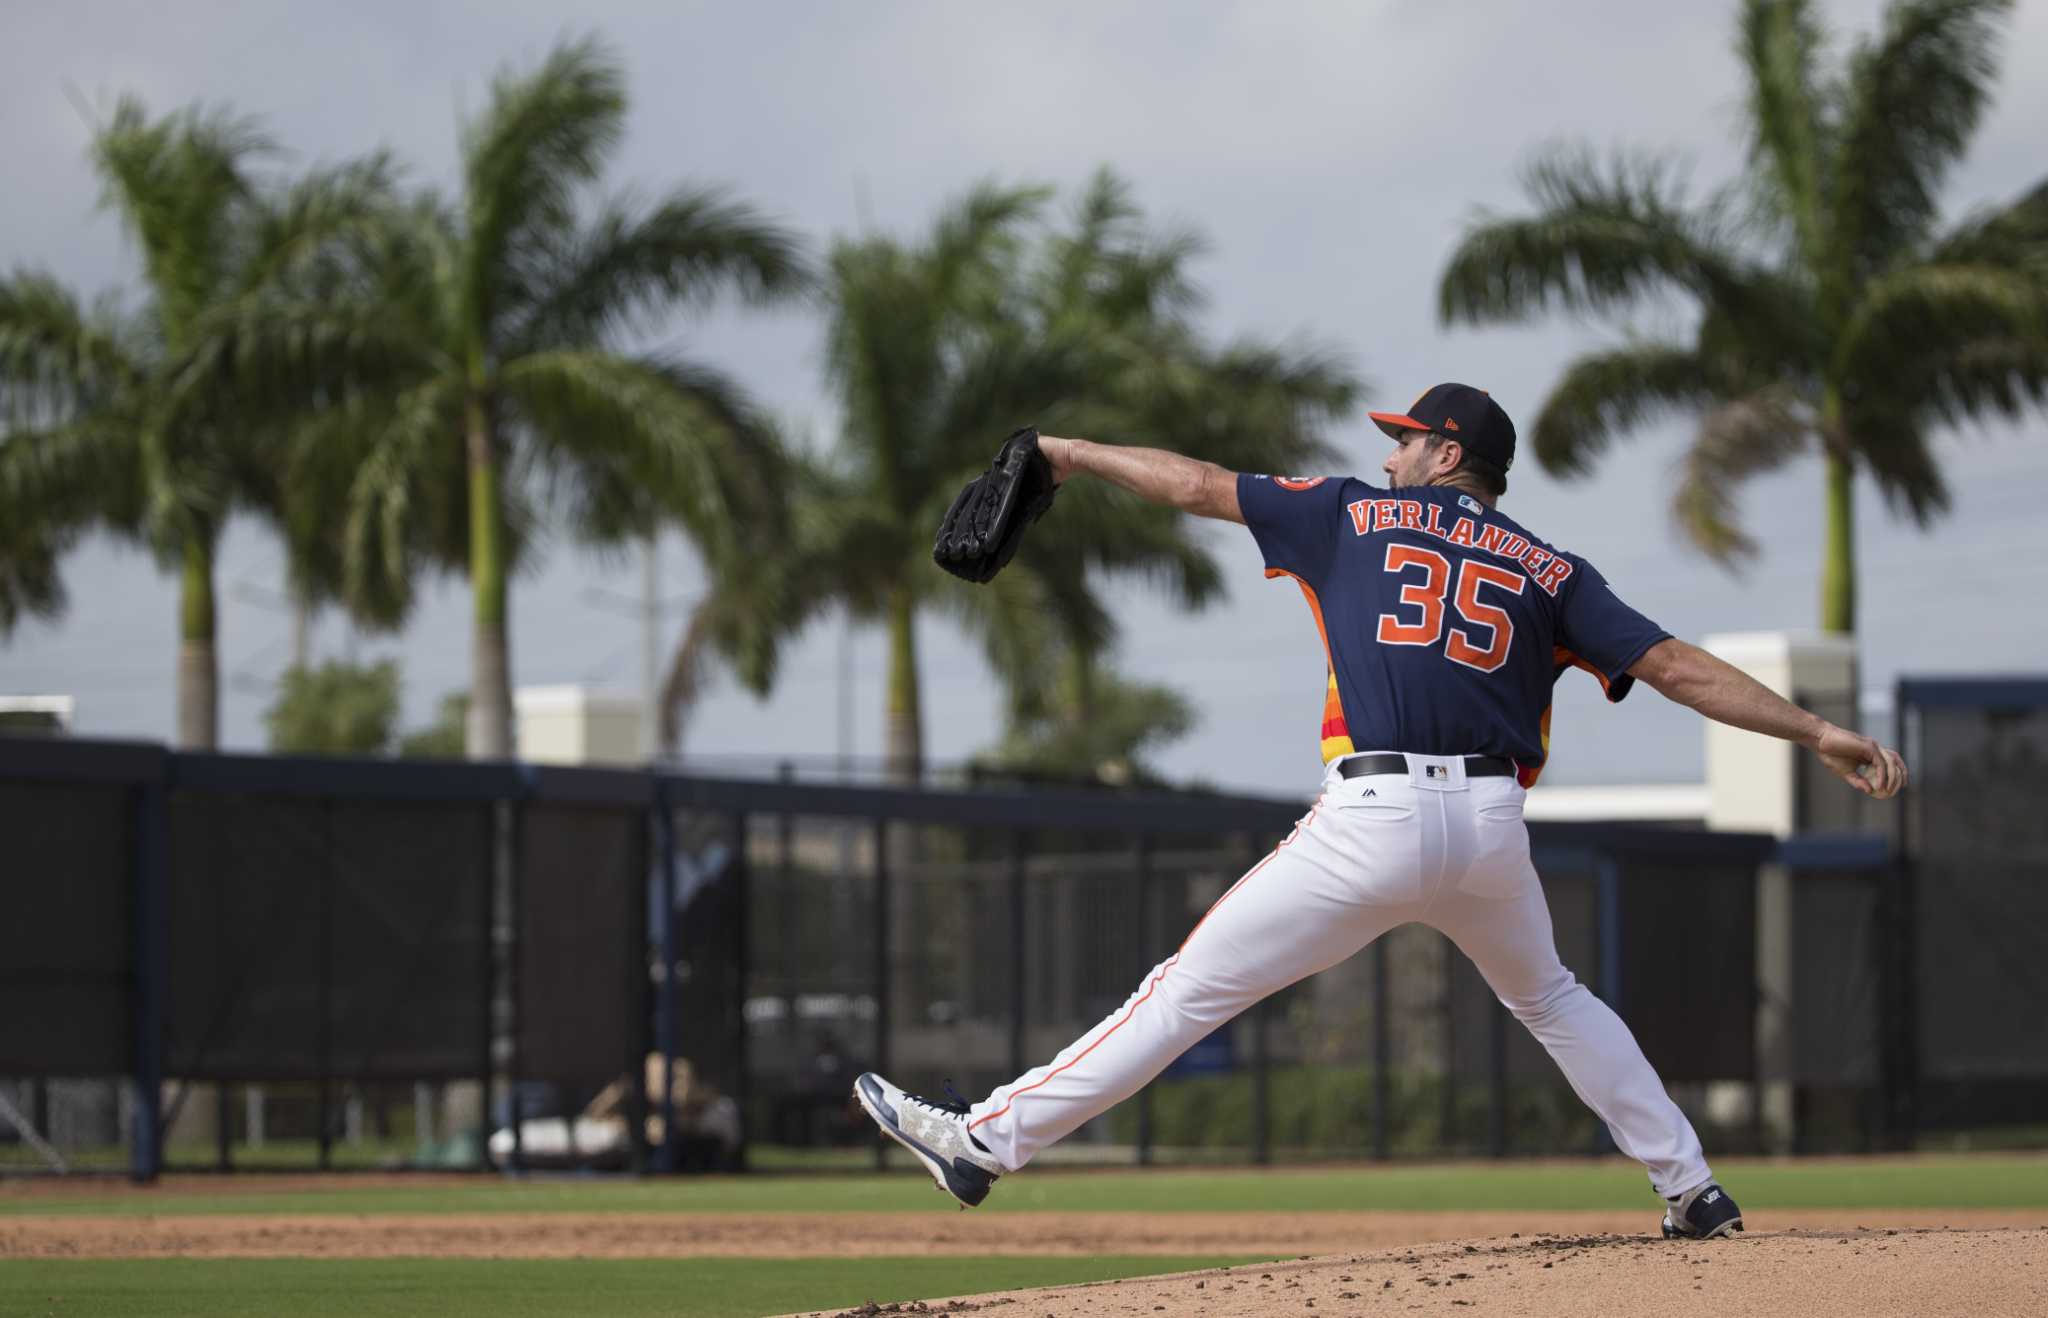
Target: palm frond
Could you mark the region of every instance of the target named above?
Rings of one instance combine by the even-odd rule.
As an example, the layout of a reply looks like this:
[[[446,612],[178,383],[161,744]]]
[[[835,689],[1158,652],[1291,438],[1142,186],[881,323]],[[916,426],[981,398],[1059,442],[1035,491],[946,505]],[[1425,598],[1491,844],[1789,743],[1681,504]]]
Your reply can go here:
[[[328,299],[251,296],[215,307],[201,318],[192,350],[179,361],[166,383],[168,415],[177,422],[247,430],[282,425],[307,409],[340,404],[365,394],[404,389],[428,373],[455,369],[436,343],[383,299]]]
[[[94,309],[84,308],[68,289],[47,273],[20,269],[0,280],[0,421],[21,425],[44,424],[104,405],[120,393],[135,388],[146,368],[133,355],[128,340],[132,332],[111,304]]]
[[[1736,45],[1749,78],[1748,151],[1750,173],[1767,208],[1789,226],[1808,261],[1820,255],[1828,127],[1823,89],[1817,86],[1816,62],[1824,36],[1807,0],[1744,0]]]
[[[1728,567],[1754,556],[1756,545],[1738,524],[1733,494],[1744,480],[1783,465],[1807,450],[1814,422],[1793,391],[1779,384],[1720,403],[1706,413],[1684,458],[1673,502],[1674,515],[1688,539],[1710,557]]]
[[[374,240],[374,232],[400,204],[395,192],[397,169],[389,154],[380,152],[355,160],[308,172],[278,189],[257,196],[246,224],[245,253],[232,275],[233,294],[244,297],[288,283],[296,288],[333,287],[347,278],[347,265],[359,256],[360,245]]]
[[[354,467],[345,502],[341,550],[344,603],[374,619],[402,618],[410,607],[412,587],[424,559],[446,566],[467,565],[467,485],[460,436],[462,398],[449,377],[433,377],[401,393],[377,415],[366,439],[352,428],[319,428],[304,435],[305,442],[343,445],[338,465]],[[506,562],[517,561],[509,547]]]
[[[2005,267],[2039,280],[2048,280],[2048,180],[2044,180],[2011,203],[1978,211],[1955,226],[1932,247],[1927,261],[1936,265],[1984,265]]]
[[[1213,350],[1187,344],[1170,356],[1146,361],[1125,384],[1129,397],[1111,401],[1124,415],[1128,430],[1115,431],[1136,442],[1157,444],[1237,471],[1300,472],[1319,470],[1340,459],[1327,440],[1328,432],[1355,404],[1366,384],[1342,352],[1304,339],[1278,344],[1245,336]]]
[[[1735,250],[1727,221],[1715,207],[1689,206],[1672,165],[1647,158],[1616,157],[1604,170],[1588,152],[1555,150],[1535,158],[1524,179],[1536,208],[1533,214],[1514,218],[1482,217],[1467,228],[1440,277],[1437,308],[1444,324],[1521,321],[1550,309],[1594,313],[1617,311],[1657,294],[1680,292],[1769,334],[1781,301],[1771,275]]]
[[[1043,185],[1004,186],[990,181],[972,186],[962,198],[945,209],[934,225],[923,262],[932,291],[942,303],[967,299],[970,281],[985,281],[1007,270],[1021,251],[1023,226],[1038,219],[1053,190]]]
[[[1842,96],[1835,230],[1829,276],[1846,298],[1857,283],[1885,269],[1905,250],[1926,237],[1938,213],[1940,183],[1964,151],[1986,105],[1997,68],[1997,25],[2012,8],[2011,0],[1893,0],[1877,40],[1861,42],[1852,57]]]
[[[2048,341],[2037,335],[2023,339],[1991,338],[1974,340],[1957,345],[1931,363],[1934,384],[1920,414],[1950,425],[1997,415],[2016,420],[2027,406],[2048,407]]]
[[[530,241],[573,228],[575,189],[594,180],[623,133],[626,100],[623,72],[616,55],[594,35],[558,43],[535,70],[522,74],[506,69],[494,78],[487,108],[479,119],[464,125],[462,136],[465,238],[459,300],[462,322],[470,333],[492,333],[501,310],[519,306],[522,247]]]
[[[1660,416],[1695,412],[1715,406],[1735,396],[1742,382],[1731,376],[1726,363],[1704,357],[1694,348],[1666,343],[1641,343],[1574,359],[1544,402],[1531,429],[1530,441],[1541,466],[1553,475],[1584,475],[1615,438]]]
[[[1221,568],[1210,550],[1199,523],[1163,506],[1148,504],[1104,482],[1079,482],[1062,494],[1042,533],[1027,539],[1017,560],[1024,568],[1081,591],[1092,574],[1144,581],[1167,592],[1179,608],[1193,612],[1209,605],[1225,593]],[[1085,650],[1099,648],[1114,639],[1114,627],[1099,631],[1096,617],[1109,618],[1107,609],[1092,605],[1076,612],[1077,626],[1069,639]]]
[[[78,532],[33,528],[27,525],[0,522],[0,640],[7,637],[27,617],[56,618],[63,615],[69,599],[58,567],[62,556],[78,538]]]
[[[1100,362],[1075,335],[1034,335],[1024,326],[996,325],[971,338],[964,336],[952,345],[953,366],[943,384],[927,402],[928,421],[920,444],[902,453],[897,478],[915,498],[949,491],[984,467],[995,446],[1017,425],[1053,416],[1058,405],[1088,388],[1091,368]]]
[[[1131,681],[1108,669],[1095,657],[1067,654],[1046,668],[1059,672],[1039,708],[1021,715],[1014,712],[1002,742],[976,757],[977,763],[1002,773],[1065,781],[1090,780],[1121,785],[1155,780],[1156,776],[1139,758],[1146,750],[1185,735],[1198,721],[1187,698],[1167,687]]]
[[[1042,717],[1048,712],[1058,670],[1057,659],[1061,638],[1076,630],[1076,611],[1088,611],[1092,602],[1086,595],[1068,595],[1066,615],[1058,629],[1048,624],[1059,604],[1045,576],[1007,571],[986,586],[971,586],[948,578],[931,586],[932,601],[957,620],[978,640],[984,657],[1003,689],[1007,716],[1012,723]],[[1113,620],[1101,614],[1078,624],[1081,631],[1113,634]]]
[[[1941,388],[1941,374],[1960,348],[1984,342],[2048,340],[2048,281],[2032,282],[1999,265],[1914,265],[1891,272],[1867,285],[1837,346],[1833,375],[1854,401],[1865,396],[1905,402]]]
[[[788,541],[779,555],[800,565],[788,574],[816,597],[810,604],[837,601],[856,617],[870,620],[881,615],[890,586],[909,573],[922,580],[932,537],[922,522],[899,516],[892,505],[872,490],[841,477],[829,476],[808,463],[793,482]]]
[[[1189,264],[1209,249],[1201,233],[1185,227],[1158,231],[1150,229],[1127,181],[1105,166],[1093,175],[1075,206],[1071,231],[1052,235],[1047,244],[1042,270],[1041,317],[1051,327],[1078,316],[1097,321],[1114,330],[1180,323],[1203,303],[1203,294],[1186,272]]]
[[[829,607],[842,606],[857,616],[873,615],[905,551],[897,524],[821,463],[797,453],[786,453],[779,485],[794,505],[787,519],[731,522],[698,545],[705,558],[709,587],[695,606],[665,676],[660,712],[662,745],[677,746],[690,711],[722,664],[755,694],[765,694],[775,679],[783,644]]]
[[[1951,499],[1947,481],[1929,443],[1923,416],[1913,410],[1865,407],[1846,412],[1837,444],[1851,445],[1893,514],[1903,513],[1923,529],[1950,507]],[[2047,362],[2037,352],[2036,385],[2048,377],[2038,373]]]
[[[122,439],[89,423],[70,423],[42,431],[0,430],[0,638],[6,638],[26,616],[57,617],[66,609],[67,597],[59,567],[62,557],[94,523],[121,520],[109,503],[133,492],[108,490],[106,478],[120,479],[133,465],[121,462]]]
[[[120,501],[102,501],[97,497],[110,481],[117,481],[123,471],[132,469],[133,437],[109,417],[94,415],[41,430],[12,429],[0,432],[0,507],[9,523],[80,522]]]
[[[835,245],[831,258],[831,309],[826,332],[826,378],[840,396],[844,421],[843,441],[868,459],[882,489],[901,490],[896,469],[911,438],[925,432],[932,396],[942,387],[946,322],[953,310],[931,296],[911,253],[884,239]]]
[[[764,431],[754,426],[738,389],[707,371],[656,358],[634,358],[593,351],[558,351],[527,355],[501,367],[500,387],[537,442],[535,458],[557,491],[567,495],[566,514],[580,536],[595,544],[612,544],[648,533],[663,513],[674,516],[695,539],[711,540],[727,525],[773,514],[779,494],[775,449]]]
[[[93,153],[104,184],[103,203],[118,212],[140,249],[145,273],[169,333],[175,339],[224,286],[238,254],[238,213],[251,195],[244,168],[251,158],[275,149],[253,121],[220,109],[196,107],[151,120],[139,101],[124,97],[111,118],[94,134]]]
[[[811,279],[797,236],[714,189],[683,188],[647,209],[616,201],[552,258],[521,321],[507,332],[508,353],[587,345],[673,309],[701,306],[727,288],[756,304],[802,292]]]

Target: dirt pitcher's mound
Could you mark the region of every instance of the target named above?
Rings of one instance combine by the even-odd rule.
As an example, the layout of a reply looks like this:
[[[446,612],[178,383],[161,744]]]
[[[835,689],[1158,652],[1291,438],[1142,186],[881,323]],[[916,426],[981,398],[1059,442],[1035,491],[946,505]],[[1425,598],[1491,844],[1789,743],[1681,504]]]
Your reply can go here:
[[[1648,1313],[1695,1312],[1722,1318],[1876,1318],[1883,1315],[1969,1315],[1973,1318],[2048,1314],[2048,1228],[1983,1230],[1897,1229],[1749,1234],[1714,1242],[1670,1242],[1643,1236],[1593,1235],[1498,1239],[970,1297],[959,1300],[866,1305],[840,1312],[843,1318],[871,1314],[992,1312],[994,1318],[1061,1318],[1154,1313],[1235,1316],[1426,1313],[1519,1315],[1523,1318],[1641,1318]]]

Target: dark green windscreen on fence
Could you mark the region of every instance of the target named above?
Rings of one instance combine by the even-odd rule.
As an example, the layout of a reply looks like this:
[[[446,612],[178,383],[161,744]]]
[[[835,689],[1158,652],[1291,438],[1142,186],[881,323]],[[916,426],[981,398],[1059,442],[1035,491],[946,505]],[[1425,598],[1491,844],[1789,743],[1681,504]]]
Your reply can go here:
[[[516,907],[518,915],[516,1073],[519,1079],[551,1081],[577,1093],[593,1092],[621,1075],[639,1075],[645,1050],[648,971],[643,930],[649,875],[645,811],[534,803],[520,810]]]
[[[171,800],[168,1075],[212,1079],[419,1078],[476,1074],[484,1046],[487,943],[484,926],[489,849],[488,810],[478,805],[179,792]]]
[[[1928,1129],[2041,1121],[2048,1110],[2048,860],[2048,706],[2001,706],[1994,694],[1980,704],[1942,703],[1908,707],[1908,744],[1916,777],[1905,802],[1908,846],[1914,862],[1919,1122]]]
[[[9,783],[0,793],[0,1075],[74,1075],[118,1073],[129,1064],[132,1038],[132,794],[119,787]]]

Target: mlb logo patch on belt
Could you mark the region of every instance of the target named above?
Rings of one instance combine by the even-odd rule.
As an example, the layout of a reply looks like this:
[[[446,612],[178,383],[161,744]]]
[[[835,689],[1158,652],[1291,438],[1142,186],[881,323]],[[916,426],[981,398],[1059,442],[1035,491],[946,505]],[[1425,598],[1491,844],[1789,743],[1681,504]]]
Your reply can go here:
[[[1431,779],[1449,779],[1448,766],[1430,764],[1425,766],[1425,777]]]

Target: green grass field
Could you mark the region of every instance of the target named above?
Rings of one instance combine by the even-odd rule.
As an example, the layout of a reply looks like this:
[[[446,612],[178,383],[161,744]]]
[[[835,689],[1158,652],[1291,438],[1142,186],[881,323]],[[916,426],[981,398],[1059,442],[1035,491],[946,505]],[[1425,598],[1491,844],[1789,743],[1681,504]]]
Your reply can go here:
[[[348,1315],[568,1315],[709,1317],[834,1309],[872,1299],[884,1302],[1162,1273],[1259,1258],[1096,1257],[591,1260],[360,1259],[7,1259],[0,1262],[0,1315],[259,1315],[300,1318]],[[59,1193],[0,1184],[0,1236],[7,1216],[550,1212],[944,1212],[921,1173],[892,1175],[773,1176],[653,1181],[563,1178],[353,1186],[345,1175],[316,1190],[247,1176],[153,1192],[110,1180],[103,1187],[67,1186]],[[1546,1205],[1562,1209],[1649,1209],[1650,1193],[1634,1164],[1610,1161],[1208,1171],[1047,1171],[1007,1180],[981,1213],[994,1218],[1013,1212],[1471,1211]],[[1987,1208],[2048,1209],[2048,1157],[1971,1155],[1872,1160],[1726,1161],[1716,1172],[1750,1206],[1867,1209]]]
[[[1024,1173],[1005,1182],[980,1212],[1083,1211],[1469,1211],[1538,1204],[1560,1209],[1623,1210],[1648,1206],[1651,1192],[1636,1165],[1616,1159],[1603,1161],[1210,1171],[1096,1171]],[[109,1182],[104,1194],[0,1195],[0,1214],[120,1214],[476,1212],[852,1212],[932,1210],[935,1200],[927,1178],[906,1174],[803,1177],[764,1176],[643,1181],[621,1179],[477,1178],[473,1183],[351,1187],[345,1177],[314,1191],[264,1190],[260,1178],[222,1180],[219,1192],[158,1194]],[[1791,1208],[2048,1208],[2048,1156],[1952,1156],[1875,1160],[1729,1160],[1716,1163],[1716,1174],[1745,1201]]]
[[[873,1299],[885,1302],[1181,1271],[1253,1260],[1155,1257],[965,1258],[586,1260],[387,1259],[383,1260],[11,1260],[0,1264],[0,1315],[69,1318],[382,1318],[430,1314],[438,1318],[509,1318],[588,1314],[616,1318],[729,1318],[846,1306]]]

